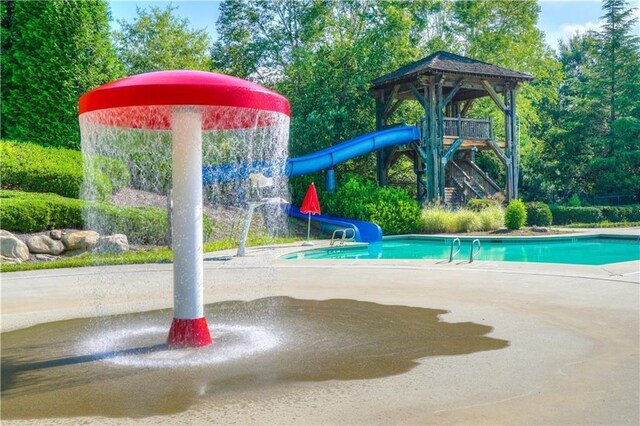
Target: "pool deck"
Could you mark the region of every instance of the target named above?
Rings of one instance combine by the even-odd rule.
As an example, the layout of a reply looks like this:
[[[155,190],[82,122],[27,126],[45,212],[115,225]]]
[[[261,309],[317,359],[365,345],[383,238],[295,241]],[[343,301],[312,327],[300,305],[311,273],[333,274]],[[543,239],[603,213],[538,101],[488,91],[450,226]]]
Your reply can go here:
[[[341,298],[448,310],[440,319],[447,322],[469,321],[494,327],[489,336],[510,341],[508,348],[465,355],[422,358],[410,372],[383,378],[364,380],[287,383],[244,393],[240,399],[203,399],[183,413],[134,420],[140,423],[167,424],[185,423],[298,424],[428,424],[640,424],[640,261],[594,266],[505,262],[443,263],[433,260],[285,260],[278,257],[302,249],[298,244],[248,249],[246,258],[233,258],[233,250],[205,255],[205,304],[226,300],[249,300],[270,296],[284,295],[302,299]],[[2,332],[57,320],[153,310],[172,307],[172,266],[155,264],[114,266],[7,273],[2,274]],[[123,419],[90,418],[84,419],[49,419],[43,423],[80,423],[121,424]],[[605,230],[601,233],[639,235],[638,229]],[[35,422],[6,421],[6,424]],[[327,245],[323,240],[316,247]]]

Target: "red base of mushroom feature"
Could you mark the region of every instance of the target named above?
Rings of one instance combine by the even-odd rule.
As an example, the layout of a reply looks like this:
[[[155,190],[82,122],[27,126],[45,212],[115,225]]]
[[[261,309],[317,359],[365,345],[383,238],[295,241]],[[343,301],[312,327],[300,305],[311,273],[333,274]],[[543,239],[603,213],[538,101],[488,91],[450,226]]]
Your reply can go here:
[[[168,346],[174,348],[200,347],[210,345],[213,343],[205,316],[201,318],[193,319],[180,319],[174,318],[170,329],[167,341]]]

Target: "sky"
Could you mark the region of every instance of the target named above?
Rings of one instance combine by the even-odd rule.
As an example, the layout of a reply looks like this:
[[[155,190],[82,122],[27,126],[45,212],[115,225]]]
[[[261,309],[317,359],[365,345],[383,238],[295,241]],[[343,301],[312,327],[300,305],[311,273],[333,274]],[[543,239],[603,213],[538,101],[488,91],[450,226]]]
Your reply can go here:
[[[600,0],[539,0],[541,11],[539,18],[538,27],[545,32],[547,43],[555,49],[558,45],[559,40],[566,39],[574,33],[597,28],[602,13]],[[170,3],[179,8],[175,12],[180,16],[189,20],[191,26],[197,28],[205,28],[215,40],[216,36],[215,25],[219,15],[219,1],[204,0],[198,1],[191,0],[185,1],[176,0],[171,1],[110,0],[109,3],[114,21],[122,20],[132,21],[136,15],[136,7],[158,6],[163,8]],[[635,9],[636,16],[640,19],[640,0],[632,0],[628,3]],[[112,22],[112,26],[117,27],[117,22]],[[640,34],[640,25],[637,30]]]

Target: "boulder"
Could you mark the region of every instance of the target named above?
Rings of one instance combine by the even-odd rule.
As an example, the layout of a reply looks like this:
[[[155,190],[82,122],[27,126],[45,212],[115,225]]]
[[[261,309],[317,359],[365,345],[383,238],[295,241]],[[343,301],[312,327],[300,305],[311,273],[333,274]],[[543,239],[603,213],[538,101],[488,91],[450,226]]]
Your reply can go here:
[[[35,256],[36,260],[41,261],[49,261],[57,259],[59,257],[46,254],[36,254]]]
[[[113,235],[101,237],[99,241],[94,250],[94,252],[103,253],[107,253],[118,254],[123,253],[129,251],[129,245],[127,236],[123,234],[113,234]]]
[[[61,230],[51,230],[49,234],[50,238],[54,239],[55,240],[61,240],[63,235]]]
[[[549,232],[549,229],[546,227],[537,227],[535,226],[530,229],[534,232],[541,233],[545,233]]]
[[[61,241],[57,241],[45,235],[35,235],[30,237],[27,241],[27,245],[31,253],[39,254],[58,255],[65,251],[65,246]]]
[[[29,259],[29,250],[26,244],[9,232],[8,231],[0,230],[0,260],[4,263],[21,263]]]
[[[77,231],[63,234],[62,241],[67,250],[83,250],[91,248],[95,246],[98,242],[100,237],[98,233],[94,231]]]

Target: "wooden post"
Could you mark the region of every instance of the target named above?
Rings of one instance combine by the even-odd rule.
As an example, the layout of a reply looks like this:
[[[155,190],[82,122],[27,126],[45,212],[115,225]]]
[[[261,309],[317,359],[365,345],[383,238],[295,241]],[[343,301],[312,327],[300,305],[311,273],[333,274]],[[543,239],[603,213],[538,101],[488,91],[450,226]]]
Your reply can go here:
[[[436,98],[435,77],[431,76],[429,80],[427,103],[428,107],[429,127],[429,143],[432,174],[429,177],[428,187],[429,185],[429,202],[437,200],[437,191],[439,179],[439,168],[437,132],[436,122],[437,118],[436,115],[437,103]]]
[[[437,158],[437,163],[439,168],[438,175],[438,200],[440,204],[444,204],[445,184],[445,173],[444,166],[442,162],[442,159],[444,151],[444,125],[443,108],[441,107],[444,103],[443,98],[443,89],[442,85],[443,81],[442,77],[440,76],[437,83],[436,94],[437,98],[436,101],[438,106],[437,111],[437,141],[438,145]]]
[[[518,198],[519,172],[519,164],[518,141],[517,123],[516,106],[516,93],[517,87],[510,91],[511,124],[512,148],[512,154],[513,196],[514,200]]]
[[[513,170],[512,147],[512,137],[511,114],[509,102],[510,102],[510,97],[509,90],[505,88],[504,97],[504,112],[505,122],[506,162],[506,183],[507,201],[514,200],[513,181]]]
[[[387,185],[387,181],[386,158],[384,149],[376,151],[377,167],[377,177],[379,186],[383,187]],[[376,131],[382,130],[386,123],[386,118],[384,115],[386,105],[383,97],[378,96],[376,99]]]

